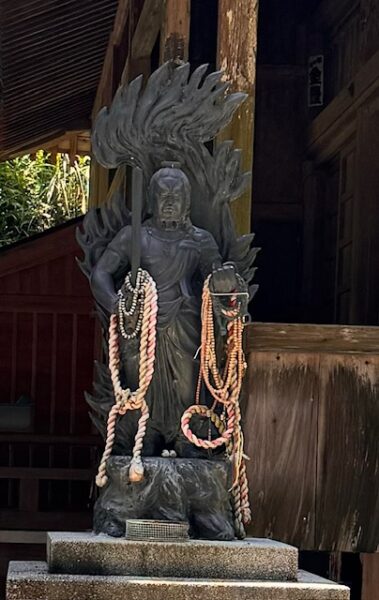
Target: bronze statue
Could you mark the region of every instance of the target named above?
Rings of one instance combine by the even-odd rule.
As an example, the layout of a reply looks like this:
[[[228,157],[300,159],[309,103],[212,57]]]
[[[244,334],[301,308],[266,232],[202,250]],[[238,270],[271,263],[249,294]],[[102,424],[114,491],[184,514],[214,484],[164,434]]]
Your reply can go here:
[[[217,343],[213,351],[222,372],[232,373],[229,360],[223,352],[222,337],[230,334],[235,344],[238,331],[242,332],[242,318],[257,287],[247,285],[255,272],[252,266],[257,250],[250,248],[253,235],[236,237],[228,202],[241,194],[249,178],[240,172],[240,153],[225,141],[212,153],[206,145],[229,120],[244,97],[243,94],[226,95],[221,73],[212,73],[203,80],[206,66],[200,67],[190,77],[188,64],[175,68],[169,62],[152,74],[143,92],[141,77],[118,91],[109,112],[105,108],[98,117],[94,128],[93,147],[97,161],[111,169],[123,163],[142,169],[146,192],[134,186],[132,218],[120,193],[110,206],[89,212],[77,237],[85,255],[81,268],[88,277],[104,328],[105,344],[113,331],[113,343],[119,351],[116,363],[120,398],[127,388],[124,403],[121,399],[116,410],[117,396],[112,365],[98,365],[94,396],[87,396],[95,424],[105,437],[108,418],[108,437],[113,441],[102,465],[110,480],[100,497],[95,511],[95,530],[121,536],[124,531],[122,519],[140,517],[188,520],[194,536],[230,540],[234,535],[228,490],[231,484],[229,462],[225,459],[225,447],[233,454],[226,431],[231,421],[239,423],[238,396],[241,382],[231,401],[237,414],[229,413],[229,404],[214,401],[223,397],[222,377],[212,372],[216,382],[202,385],[200,359],[204,350],[202,340],[201,298],[203,285],[213,302]],[[126,502],[119,499],[125,491],[118,472],[127,464],[122,458],[136,453],[136,433],[142,431],[138,452],[147,470],[146,482],[141,482],[142,473]],[[145,332],[155,351],[150,363],[155,366],[143,395],[132,396],[141,383],[141,340]],[[143,320],[144,292],[151,280],[157,295],[157,321],[154,321],[154,340],[149,337]],[[197,498],[187,485],[201,474]],[[114,409],[114,435],[109,436],[110,415]],[[195,406],[193,413],[182,420],[189,407]],[[232,334],[233,323],[240,323]],[[151,501],[152,486],[156,489]]]

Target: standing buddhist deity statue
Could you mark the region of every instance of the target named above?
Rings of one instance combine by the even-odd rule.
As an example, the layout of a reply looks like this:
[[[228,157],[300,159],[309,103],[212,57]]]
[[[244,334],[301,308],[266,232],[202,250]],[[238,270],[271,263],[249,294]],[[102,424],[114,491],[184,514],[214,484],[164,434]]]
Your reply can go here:
[[[110,169],[126,164],[134,167],[130,213],[120,192],[110,204],[89,212],[77,237],[85,256],[80,266],[89,279],[103,328],[107,359],[97,366],[94,396],[87,395],[93,421],[106,440],[97,480],[101,492],[95,507],[95,530],[118,536],[125,533],[125,520],[137,518],[187,522],[192,536],[214,539],[242,538],[250,517],[240,418],[239,400],[245,364],[242,346],[242,330],[247,317],[247,306],[257,287],[249,285],[254,273],[253,263],[257,250],[251,247],[252,235],[236,237],[229,204],[242,193],[248,183],[248,175],[240,172],[240,152],[232,148],[231,142],[222,142],[211,152],[209,142],[225,127],[244,98],[244,94],[228,94],[220,72],[205,76],[206,65],[190,73],[189,63],[176,68],[168,62],[152,74],[143,90],[141,76],[118,90],[109,110],[103,109],[97,117],[93,134],[93,151],[99,163]]]

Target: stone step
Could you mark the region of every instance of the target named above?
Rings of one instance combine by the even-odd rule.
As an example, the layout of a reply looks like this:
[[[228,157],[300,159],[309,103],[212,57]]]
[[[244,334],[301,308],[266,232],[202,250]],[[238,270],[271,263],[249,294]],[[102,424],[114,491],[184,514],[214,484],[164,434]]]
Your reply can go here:
[[[56,532],[47,534],[47,558],[50,572],[95,575],[122,575],[152,577],[174,577],[224,579],[296,580],[298,564],[298,551],[295,547],[267,539],[249,538],[243,541],[224,542],[214,541],[192,540],[185,542],[159,542],[135,541],[110,537],[104,534]]]
[[[300,571],[297,582],[252,581],[208,579],[153,578],[120,576],[102,576],[55,574],[48,573],[47,563],[37,562],[10,562],[7,581],[7,600],[114,600],[115,596],[119,600],[191,600],[349,600],[349,590],[344,586],[340,586],[326,580]]]

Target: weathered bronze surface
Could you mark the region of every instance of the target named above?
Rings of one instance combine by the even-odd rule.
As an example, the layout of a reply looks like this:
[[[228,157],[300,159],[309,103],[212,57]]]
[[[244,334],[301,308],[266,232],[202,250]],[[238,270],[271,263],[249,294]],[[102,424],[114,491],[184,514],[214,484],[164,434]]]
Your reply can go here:
[[[158,314],[155,371],[147,396],[150,416],[143,446],[143,456],[161,456],[162,451],[174,451],[178,457],[195,460],[202,458],[213,458],[213,452],[202,450],[189,443],[180,431],[180,419],[184,410],[194,403],[199,369],[198,350],[200,345],[201,323],[200,314],[202,285],[206,277],[212,273],[212,292],[225,294],[241,290],[242,277],[249,284],[254,274],[253,263],[257,250],[250,247],[254,235],[236,236],[230,211],[229,202],[239,196],[248,184],[249,174],[240,172],[240,154],[228,140],[220,145],[215,153],[210,152],[209,143],[229,121],[246,96],[238,93],[227,95],[221,71],[205,77],[206,65],[196,69],[191,76],[189,63],[176,68],[167,63],[152,74],[143,91],[140,77],[118,91],[110,109],[103,109],[98,115],[93,134],[93,150],[99,163],[111,169],[126,163],[143,171],[145,192],[142,199],[142,225],[138,242],[124,198],[119,194],[110,205],[90,212],[85,218],[82,231],[78,231],[78,240],[84,252],[81,268],[88,277],[104,329],[104,341],[106,346],[109,317],[116,309],[118,299],[117,292],[122,286],[126,273],[135,270],[136,253],[140,267],[148,271],[155,281],[158,293]],[[93,411],[91,417],[101,433],[105,436],[107,415],[115,400],[107,364],[98,364],[94,395],[86,397]],[[122,384],[135,390],[138,386],[138,339],[125,340],[120,336]],[[113,455],[131,455],[139,416],[138,411],[130,411],[118,419]],[[194,535],[215,538],[230,538],[230,530],[221,517],[216,527],[195,527]],[[217,437],[217,433],[207,420],[194,417],[192,429],[202,438]],[[154,514],[160,511],[163,500],[157,492]],[[211,400],[202,389],[200,402],[211,406]],[[250,299],[257,287],[250,286]],[[213,485],[211,476],[206,486]],[[122,532],[115,527],[114,535]],[[101,530],[98,518],[96,528]]]

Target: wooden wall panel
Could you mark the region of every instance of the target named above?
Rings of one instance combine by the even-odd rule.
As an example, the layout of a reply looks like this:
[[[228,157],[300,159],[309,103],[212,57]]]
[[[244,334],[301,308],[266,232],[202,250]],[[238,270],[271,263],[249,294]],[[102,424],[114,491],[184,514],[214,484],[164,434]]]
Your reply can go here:
[[[3,350],[0,355],[0,402],[4,402],[9,400],[11,393],[11,377],[10,377],[12,361],[11,347],[12,341],[12,319],[9,318],[9,313],[5,312],[0,312],[0,345]]]
[[[79,252],[75,239],[75,223],[30,240],[0,254],[0,285],[3,293],[0,298],[0,403],[15,402],[23,394],[31,398],[34,405],[34,418],[33,429],[35,433],[66,435],[74,433],[75,429],[87,433],[91,430],[84,398],[84,389],[91,389],[93,368],[95,317],[88,283],[76,264],[75,257]]]
[[[13,392],[11,399],[12,403],[16,401],[22,396],[26,396],[31,397],[32,389],[33,367],[33,316],[25,312],[17,314],[16,339],[16,352],[14,358],[15,364],[13,364],[12,374]]]
[[[55,388],[55,403],[54,410],[51,411],[51,433],[62,435],[69,432],[70,428],[70,399],[72,376],[71,360],[72,340],[73,333],[72,326],[72,315],[67,315],[57,314],[57,332],[56,355],[56,374],[54,386]]]
[[[361,554],[362,568],[362,593],[361,600],[375,600],[378,598],[379,582],[379,552],[372,554]]]
[[[35,404],[34,431],[40,433],[48,433],[50,429],[50,404],[52,397],[52,368],[53,358],[52,354],[53,346],[53,322],[54,318],[52,314],[41,313],[37,315],[37,345],[35,398],[33,398]]]
[[[256,323],[248,328],[245,343],[249,366],[245,390],[247,398],[244,422],[247,454],[251,457],[248,468],[254,518],[252,532],[260,536],[268,535],[308,550],[360,552],[375,552],[379,542],[379,328]]]
[[[244,420],[244,428],[246,439],[246,451],[251,460],[247,464],[250,485],[253,516],[252,534],[261,537],[270,537],[295,544],[305,549],[313,548],[315,531],[315,498],[317,443],[317,384],[319,357],[311,354],[267,352],[257,353],[251,352],[248,357],[248,379],[245,391],[249,394]]]
[[[317,529],[315,545],[319,549],[374,552],[379,542],[379,391],[379,356],[358,354],[349,356],[333,354],[322,356],[320,364],[320,402],[318,432],[318,469],[316,525]]]
[[[96,341],[97,327],[96,316],[92,316],[84,317],[77,321],[77,351],[76,374],[75,385],[73,391],[75,399],[75,410],[72,411],[73,417],[72,429],[71,433],[80,434],[87,434],[91,432],[91,422],[88,415],[88,406],[84,399],[83,390],[91,391],[93,379],[93,360],[100,358],[97,352]],[[91,361],[88,357],[88,352],[92,352]]]

